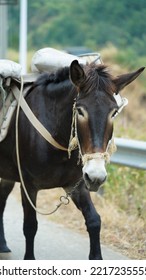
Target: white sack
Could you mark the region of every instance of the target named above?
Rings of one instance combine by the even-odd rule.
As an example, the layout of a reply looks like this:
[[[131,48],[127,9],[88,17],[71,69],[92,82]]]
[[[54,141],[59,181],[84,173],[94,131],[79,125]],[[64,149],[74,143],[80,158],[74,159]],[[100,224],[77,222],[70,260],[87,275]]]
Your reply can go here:
[[[0,59],[0,75],[5,78],[10,77],[17,78],[19,79],[21,75],[21,71],[22,69],[21,65],[10,60],[4,59]]]
[[[32,72],[52,72],[56,70],[61,67],[70,66],[70,65],[73,60],[78,60],[78,62],[82,64],[86,64],[86,60],[70,54],[63,52],[64,51],[59,51],[55,49],[51,48],[44,48],[37,51],[32,58],[31,67]]]

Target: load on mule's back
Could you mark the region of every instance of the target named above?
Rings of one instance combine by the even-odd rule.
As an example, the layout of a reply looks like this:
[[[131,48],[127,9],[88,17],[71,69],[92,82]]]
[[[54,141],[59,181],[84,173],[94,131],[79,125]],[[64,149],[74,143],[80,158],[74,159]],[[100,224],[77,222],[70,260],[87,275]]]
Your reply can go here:
[[[66,192],[70,192],[71,197],[76,206],[81,210],[85,220],[88,233],[89,233],[90,245],[89,259],[102,259],[100,244],[100,218],[90,198],[90,191],[97,191],[100,185],[103,184],[107,176],[105,164],[109,159],[109,147],[113,132],[113,122],[114,118],[127,102],[122,98],[117,103],[115,94],[121,90],[127,85],[137,78],[144,68],[141,68],[134,72],[114,77],[110,75],[105,64],[98,65],[94,63],[81,65],[77,60],[73,60],[69,66],[62,67],[53,73],[44,73],[40,75],[37,80],[31,83],[25,84],[24,90],[26,94],[25,98],[22,102],[19,117],[18,136],[19,152],[23,179],[25,184],[26,190],[33,204],[36,205],[37,192],[41,189],[46,189],[58,187],[63,187]],[[0,207],[1,219],[0,230],[1,234],[0,243],[0,252],[9,251],[4,235],[2,217],[7,197],[13,187],[13,183],[16,181],[20,182],[20,175],[18,171],[16,152],[15,131],[15,126],[16,112],[14,112],[10,125],[7,136],[0,144],[0,176],[2,179],[0,187]],[[24,211],[24,225],[23,227],[26,244],[25,259],[34,259],[34,239],[37,229],[36,213],[27,198],[24,190],[21,186],[22,199],[22,203]],[[29,122],[27,113],[23,111],[23,104],[29,107],[35,116],[51,137],[51,142],[42,137],[42,133],[37,130],[35,124]],[[21,87],[18,82],[12,81],[17,88]],[[74,150],[72,144],[76,143]]]

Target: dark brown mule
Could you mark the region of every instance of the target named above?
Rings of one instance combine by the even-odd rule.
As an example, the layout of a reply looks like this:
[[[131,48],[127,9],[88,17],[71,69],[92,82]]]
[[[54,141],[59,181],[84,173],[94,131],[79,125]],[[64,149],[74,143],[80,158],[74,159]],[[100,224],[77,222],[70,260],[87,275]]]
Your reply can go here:
[[[67,148],[69,144],[72,122],[73,112],[73,105],[75,101],[75,125],[73,125],[73,131],[78,139],[78,148],[72,151],[70,159],[67,152],[57,149],[50,144],[35,130],[26,117],[22,110],[20,111],[19,122],[19,142],[20,158],[23,176],[27,191],[34,205],[36,205],[37,192],[41,189],[46,189],[58,187],[62,187],[66,190],[71,189],[79,182],[79,186],[74,191],[71,196],[76,206],[83,214],[90,240],[90,248],[89,259],[102,259],[100,244],[100,218],[90,198],[90,191],[97,191],[99,187],[106,179],[106,173],[104,155],[113,132],[113,117],[118,110],[118,106],[113,96],[113,92],[118,92],[138,77],[145,68],[142,68],[135,72],[127,74],[114,78],[109,74],[105,66],[92,64],[82,67],[77,61],[73,61],[70,67],[61,69],[54,74],[42,74],[38,80],[33,84],[26,97],[26,101],[36,116],[51,134],[58,143]],[[13,116],[7,138],[0,145],[0,176],[2,179],[0,187],[0,252],[9,252],[4,235],[3,222],[3,213],[7,197],[11,191],[15,181],[20,182],[16,158],[15,129],[15,116]],[[36,213],[28,201],[22,188],[22,201],[24,212],[24,233],[26,241],[26,246],[25,259],[34,259],[34,239],[37,229]],[[79,152],[82,161],[77,165]]]

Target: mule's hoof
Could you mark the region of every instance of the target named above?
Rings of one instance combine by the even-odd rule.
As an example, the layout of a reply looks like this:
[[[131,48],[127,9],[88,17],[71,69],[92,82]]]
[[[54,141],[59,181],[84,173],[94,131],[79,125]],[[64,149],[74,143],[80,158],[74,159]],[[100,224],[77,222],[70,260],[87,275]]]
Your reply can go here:
[[[6,246],[8,245],[3,245],[5,246],[0,246],[0,253],[8,253],[12,251]]]
[[[34,255],[26,255],[25,253],[24,260],[35,260],[35,259]]]

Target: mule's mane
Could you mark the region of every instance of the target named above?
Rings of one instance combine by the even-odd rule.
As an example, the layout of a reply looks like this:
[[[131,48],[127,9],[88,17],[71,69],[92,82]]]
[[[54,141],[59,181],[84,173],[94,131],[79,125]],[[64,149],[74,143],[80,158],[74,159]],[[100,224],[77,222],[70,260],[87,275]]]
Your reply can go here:
[[[115,90],[113,80],[113,78],[109,72],[107,66],[103,65],[97,65],[93,63],[90,64],[83,67],[86,75],[86,78],[81,87],[87,93],[90,91],[94,90],[95,88],[101,90],[102,90],[112,95]],[[61,68],[54,73],[49,74],[47,73],[43,73],[38,79],[35,83],[36,86],[40,85],[42,86],[46,86],[51,83],[58,84],[69,80],[69,67],[63,67],[65,68]]]
[[[98,90],[104,91],[108,93],[113,95],[113,94],[115,91],[115,87],[113,82],[113,78],[111,74],[110,74],[107,66],[102,64],[103,65],[97,65],[93,63],[88,66],[85,67],[86,80],[85,81],[86,87],[86,91],[88,92],[98,88]]]

